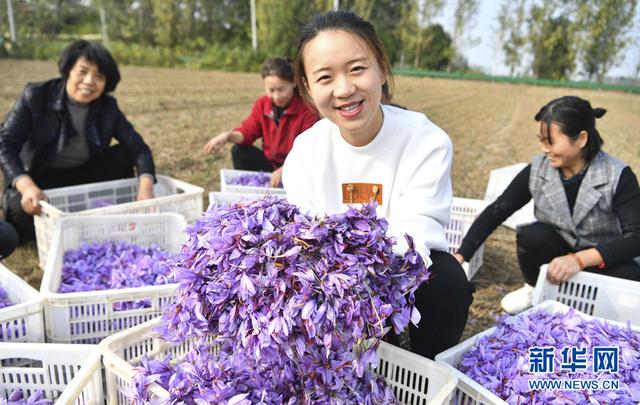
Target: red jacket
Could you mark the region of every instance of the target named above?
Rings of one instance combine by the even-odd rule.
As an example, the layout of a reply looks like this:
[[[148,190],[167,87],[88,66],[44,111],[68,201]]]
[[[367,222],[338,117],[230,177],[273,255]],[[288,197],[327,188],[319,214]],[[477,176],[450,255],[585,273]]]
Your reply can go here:
[[[313,125],[319,118],[316,112],[310,107],[306,105],[298,95],[294,94],[290,104],[282,114],[278,125],[275,124],[272,101],[268,96],[262,96],[255,103],[249,116],[235,130],[241,132],[244,137],[243,145],[251,145],[259,138],[263,137],[263,151],[266,157],[276,168],[282,166],[287,155],[292,148],[294,140],[298,135]]]

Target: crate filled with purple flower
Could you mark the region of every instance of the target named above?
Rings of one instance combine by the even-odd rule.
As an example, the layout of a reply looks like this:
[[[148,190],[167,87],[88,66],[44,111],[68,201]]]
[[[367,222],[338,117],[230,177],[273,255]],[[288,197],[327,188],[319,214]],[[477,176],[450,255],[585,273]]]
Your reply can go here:
[[[192,223],[203,213],[203,198],[204,190],[200,187],[167,176],[157,175],[157,182],[154,186],[154,198],[137,202],[138,180],[134,178],[93,183],[81,185],[44,190],[48,200],[41,202],[42,210],[41,215],[34,217],[34,221],[40,268],[44,269],[57,222],[62,218],[72,216],[84,216],[125,214],[172,213],[182,214],[188,223]]]
[[[500,319],[495,327],[483,332],[436,356],[436,361],[448,367],[458,378],[458,386],[453,394],[452,403],[469,405],[486,404],[496,405],[517,404],[527,405],[552,403],[573,404],[637,404],[640,400],[640,348],[640,328],[589,316],[556,301],[546,301],[516,316],[506,316]]]
[[[186,222],[182,216],[177,214],[127,215],[65,218],[60,221],[54,235],[51,253],[42,279],[41,292],[45,300],[44,304],[46,335],[49,341],[60,343],[96,343],[106,336],[156,317],[173,301],[177,285],[169,275],[168,262],[171,256],[180,250],[185,239]]]
[[[265,194],[236,193],[218,192],[210,192],[208,195],[209,201],[209,205],[215,204],[224,205],[229,205],[235,203],[247,203],[266,198]],[[286,198],[286,195],[280,194],[273,194],[272,196],[276,198]]]
[[[281,184],[277,187],[271,187],[271,173],[228,169],[220,169],[220,183],[221,181],[220,191],[224,193],[242,193],[266,195],[267,194],[280,195],[284,195],[285,191]]]
[[[131,385],[141,369],[163,365],[165,374],[172,372],[175,361],[169,363],[169,359],[182,359],[193,349],[195,341],[189,340],[178,344],[168,342],[160,337],[158,329],[162,322],[159,318],[118,333],[103,340],[100,345],[104,365],[107,390],[107,402],[111,405],[131,405],[136,389]],[[393,393],[398,404],[427,404],[432,405],[447,404],[457,381],[450,371],[434,362],[400,348],[381,342],[377,352],[377,362],[373,371],[377,375],[381,376]],[[149,400],[168,399],[169,393],[159,384],[153,383],[148,388]],[[215,348],[203,357],[209,358],[215,352]],[[182,375],[184,379],[190,377]]]
[[[43,298],[41,294],[22,279],[0,263],[0,341],[5,342],[44,342]]]

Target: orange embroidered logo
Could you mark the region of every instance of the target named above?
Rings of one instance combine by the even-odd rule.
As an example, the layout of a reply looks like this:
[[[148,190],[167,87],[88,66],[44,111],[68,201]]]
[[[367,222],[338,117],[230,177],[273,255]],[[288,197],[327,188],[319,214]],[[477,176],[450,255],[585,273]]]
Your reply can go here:
[[[346,183],[342,185],[342,202],[346,204],[355,203],[368,203],[374,200],[380,205],[382,205],[382,196],[383,188],[382,184],[364,183]]]

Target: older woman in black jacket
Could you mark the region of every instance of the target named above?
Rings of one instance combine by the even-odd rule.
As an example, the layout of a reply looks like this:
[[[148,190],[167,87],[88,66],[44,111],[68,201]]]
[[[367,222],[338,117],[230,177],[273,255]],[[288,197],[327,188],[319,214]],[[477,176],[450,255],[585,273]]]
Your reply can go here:
[[[53,188],[132,177],[135,169],[139,178],[138,200],[152,198],[155,171],[151,151],[120,110],[115,99],[107,93],[114,91],[120,78],[117,64],[107,50],[98,44],[85,41],[75,41],[62,52],[59,63],[61,78],[35,83],[29,83],[0,127],[0,166],[4,174],[5,183],[3,201],[6,219],[17,229],[21,242],[34,238],[33,216],[40,213],[39,201],[47,199],[42,189]],[[114,137],[119,144],[110,146]]]

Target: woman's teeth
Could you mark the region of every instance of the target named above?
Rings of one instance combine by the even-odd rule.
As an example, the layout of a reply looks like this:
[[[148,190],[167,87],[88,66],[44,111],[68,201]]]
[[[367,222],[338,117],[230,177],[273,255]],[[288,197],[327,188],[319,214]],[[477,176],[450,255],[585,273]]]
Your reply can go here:
[[[341,109],[346,112],[349,112],[355,110],[359,105],[359,103],[355,103],[347,106],[342,107]]]

